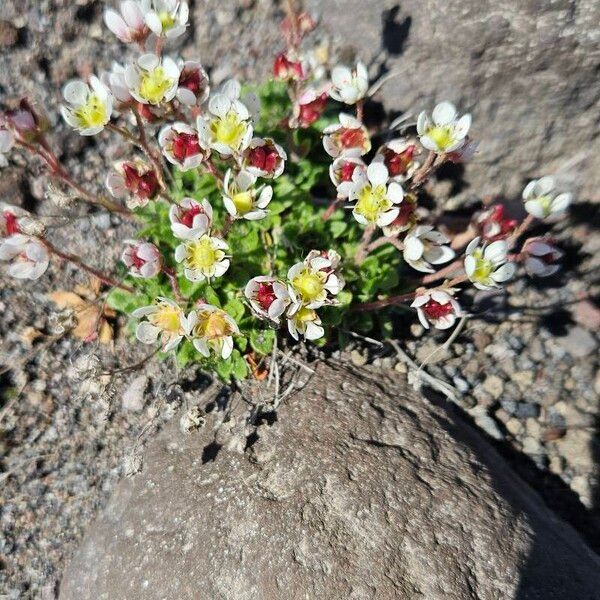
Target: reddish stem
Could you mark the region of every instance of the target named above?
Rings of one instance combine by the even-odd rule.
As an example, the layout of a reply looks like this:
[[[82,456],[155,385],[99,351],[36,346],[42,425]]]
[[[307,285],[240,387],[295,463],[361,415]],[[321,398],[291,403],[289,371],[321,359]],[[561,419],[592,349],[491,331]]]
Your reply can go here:
[[[66,261],[70,262],[85,271],[92,275],[107,285],[119,288],[131,293],[135,293],[135,289],[132,287],[117,281],[104,273],[82,262],[78,256],[61,251],[45,239],[39,238],[41,241],[51,253]]]

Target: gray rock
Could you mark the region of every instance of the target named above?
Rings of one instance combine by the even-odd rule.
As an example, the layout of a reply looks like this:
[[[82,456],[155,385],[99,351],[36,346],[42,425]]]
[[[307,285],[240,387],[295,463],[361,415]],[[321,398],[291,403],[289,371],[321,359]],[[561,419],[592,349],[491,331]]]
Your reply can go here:
[[[587,356],[596,350],[597,343],[593,335],[582,327],[576,326],[571,328],[566,336],[557,339],[559,343],[572,357],[581,358]]]
[[[524,178],[543,173],[556,172],[565,187],[580,186],[582,195],[593,197],[600,184],[599,88],[596,68],[599,56],[597,24],[600,20],[600,4],[594,0],[557,0],[552,2],[503,0],[464,0],[460,2],[437,0],[370,0],[311,0],[308,4],[323,14],[325,21],[341,46],[354,46],[367,62],[372,61],[371,75],[387,59],[389,69],[398,74],[385,85],[382,95],[387,108],[412,112],[432,108],[436,102],[447,99],[474,115],[472,134],[481,141],[479,153],[465,171],[471,192],[481,197],[490,194],[520,194]]]
[[[63,576],[60,600],[136,600],[204,598],[214,600],[332,599],[376,599],[415,598],[464,600],[506,598],[593,600],[600,584],[600,561],[571,529],[546,510],[538,496],[516,476],[478,434],[458,418],[430,404],[383,373],[320,365],[310,383],[279,407],[276,423],[261,426],[249,437],[245,454],[214,444],[221,435],[214,430],[222,415],[211,413],[205,429],[183,437],[172,424],[148,444],[144,471],[131,480],[122,480],[104,513],[91,529]]]
[[[143,408],[145,403],[144,396],[145,391],[148,384],[148,377],[145,375],[140,375],[133,379],[123,394],[122,399],[122,408],[127,411],[140,412]]]

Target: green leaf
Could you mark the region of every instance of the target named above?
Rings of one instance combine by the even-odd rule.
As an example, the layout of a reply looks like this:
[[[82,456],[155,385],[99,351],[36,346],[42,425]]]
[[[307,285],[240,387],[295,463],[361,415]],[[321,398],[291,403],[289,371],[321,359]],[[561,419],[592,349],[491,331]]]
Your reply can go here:
[[[263,330],[254,329],[249,332],[249,338],[250,344],[254,351],[261,355],[269,355],[272,351],[276,334],[275,330],[271,329],[261,329]]]
[[[222,308],[237,322],[242,318],[245,312],[245,306],[239,299],[235,298],[230,298],[227,302]]]

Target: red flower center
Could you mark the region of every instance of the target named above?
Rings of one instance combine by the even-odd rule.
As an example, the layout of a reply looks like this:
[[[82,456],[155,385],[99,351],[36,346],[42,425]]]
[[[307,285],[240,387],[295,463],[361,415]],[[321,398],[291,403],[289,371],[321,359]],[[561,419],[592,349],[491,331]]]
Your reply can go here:
[[[177,160],[182,161],[189,157],[200,153],[200,147],[197,135],[192,133],[178,133],[172,142],[172,152]]]
[[[346,162],[338,171],[338,178],[343,182],[347,182],[352,180],[353,174],[357,166],[356,164],[350,162]]]
[[[151,170],[141,175],[135,166],[128,163],[124,163],[123,168],[125,179],[125,185],[131,193],[140,197],[151,199],[157,194],[159,187],[158,179],[155,172]]]
[[[136,250],[134,250],[131,255],[131,258],[134,266],[139,269],[140,268],[146,263],[146,261],[139,257]]]
[[[388,148],[384,152],[384,162],[389,172],[392,177],[404,174],[407,170],[412,162],[412,159],[416,149],[415,145],[411,145],[399,154]]]
[[[453,307],[451,303],[442,304],[432,299],[430,299],[426,304],[422,306],[422,309],[425,313],[429,319],[436,320],[440,318],[453,313]]]
[[[482,224],[482,233],[484,238],[489,241],[493,241],[505,238],[517,227],[517,220],[513,219],[506,219],[504,216],[504,205],[499,204],[492,207],[488,213]]]
[[[200,91],[202,80],[200,71],[196,69],[194,70],[184,70],[181,74],[179,82],[179,86],[187,89],[196,95]]]
[[[396,226],[403,227],[407,225],[412,217],[416,209],[416,204],[407,200],[406,200],[399,204],[399,213],[395,220],[393,221],[392,226]]]
[[[249,153],[249,161],[252,166],[268,173],[271,173],[275,171],[279,158],[279,154],[275,148],[269,144],[265,146],[253,148]]]
[[[7,235],[10,236],[14,234],[19,233],[19,229],[16,216],[8,210],[3,213]]]
[[[276,296],[273,290],[272,284],[268,283],[260,283],[258,289],[256,293],[256,300],[264,310],[268,310],[272,303],[276,300]]]
[[[355,129],[343,129],[339,136],[339,142],[343,148],[351,148],[362,147],[364,142],[364,136],[363,131],[359,128]]]
[[[299,115],[298,119],[301,126],[304,127],[308,127],[318,119],[326,108],[327,100],[327,93],[323,93],[323,94],[311,102],[299,105]]]
[[[193,205],[192,207],[186,210],[183,210],[179,219],[182,224],[189,228],[193,228],[193,220],[196,215],[204,213],[203,208],[199,205]]]

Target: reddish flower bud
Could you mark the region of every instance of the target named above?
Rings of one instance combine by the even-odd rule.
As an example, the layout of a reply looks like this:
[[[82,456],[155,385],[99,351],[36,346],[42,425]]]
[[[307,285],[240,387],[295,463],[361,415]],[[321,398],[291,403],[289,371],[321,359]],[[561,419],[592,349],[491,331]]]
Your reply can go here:
[[[2,220],[0,230],[0,237],[8,237],[12,235],[20,232],[16,215],[9,210],[5,210],[2,214]]]
[[[172,152],[176,159],[182,162],[187,158],[196,155],[200,153],[200,147],[197,134],[183,133],[177,133],[172,140]]]
[[[294,80],[300,80],[304,79],[304,71],[300,61],[293,61],[289,59],[285,53],[280,53],[275,59],[273,67],[273,74],[275,78],[283,81]]]
[[[274,178],[278,177],[284,171],[284,165],[287,155],[281,146],[277,144],[270,138],[257,138],[252,139],[247,150],[244,152],[244,164],[247,171],[256,177]]]
[[[563,257],[564,253],[555,247],[551,239],[540,237],[526,239],[521,253],[524,257],[524,267],[526,271],[530,276],[547,277],[556,273],[560,268],[559,260]]]
[[[384,151],[384,163],[388,170],[390,176],[393,177],[405,174],[413,161],[413,157],[416,151],[416,145],[410,145],[403,151],[398,153],[388,147]]]
[[[137,167],[131,163],[123,163],[122,167],[125,180],[125,187],[134,195],[146,199],[151,199],[155,197],[159,190],[159,183],[156,174],[153,169],[141,174]]]
[[[267,312],[272,303],[276,300],[276,296],[273,290],[273,285],[270,283],[260,283],[257,291],[255,297],[257,301],[263,309]]]
[[[303,128],[307,128],[320,118],[326,107],[328,99],[328,95],[326,91],[318,94],[310,90],[300,97],[294,109],[294,118],[292,121],[293,126]]]
[[[497,204],[481,214],[478,218],[477,221],[483,239],[489,241],[493,241],[506,238],[512,233],[517,226],[518,222],[514,219],[507,219],[504,215],[505,209],[504,205]]]

